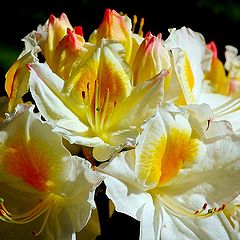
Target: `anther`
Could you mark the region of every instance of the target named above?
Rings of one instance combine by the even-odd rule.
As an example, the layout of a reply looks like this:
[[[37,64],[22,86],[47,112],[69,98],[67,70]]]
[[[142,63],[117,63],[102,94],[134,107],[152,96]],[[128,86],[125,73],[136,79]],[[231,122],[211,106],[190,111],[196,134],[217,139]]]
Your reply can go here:
[[[134,34],[136,24],[137,22],[137,16],[135,14],[133,17],[133,24],[132,31]]]
[[[202,210],[205,210],[208,204],[206,203],[205,202],[202,208]]]
[[[6,218],[6,212],[4,210],[0,209],[0,214],[1,216],[5,216]]]
[[[85,91],[82,91],[82,98],[85,99],[86,97]]]
[[[211,119],[207,120],[207,127],[205,131],[207,131],[209,129],[211,120],[209,120]]]
[[[222,210],[224,210],[226,206],[226,204],[222,204],[221,209]]]
[[[141,36],[143,36],[143,31],[142,31],[144,23],[144,18],[141,18],[140,23],[139,32],[137,33]]]

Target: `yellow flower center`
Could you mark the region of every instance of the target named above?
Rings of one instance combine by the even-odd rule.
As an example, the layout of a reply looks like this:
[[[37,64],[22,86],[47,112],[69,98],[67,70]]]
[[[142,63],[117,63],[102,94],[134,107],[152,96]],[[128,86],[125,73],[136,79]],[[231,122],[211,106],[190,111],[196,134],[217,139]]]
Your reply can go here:
[[[112,93],[110,96],[110,91],[108,87],[104,90],[104,94],[100,92],[101,90],[97,81],[95,81],[95,83],[93,87],[94,90],[90,89],[90,85],[88,82],[86,90],[82,91],[82,98],[84,105],[86,113],[87,119],[92,129],[97,135],[102,137],[104,140],[104,136],[102,134],[102,133],[106,127],[107,123],[108,118],[109,119],[112,112],[115,107],[117,102],[112,95]]]
[[[218,214],[225,209],[226,204],[210,206],[206,203],[203,203],[201,209],[192,209],[185,205],[185,206],[173,196],[168,194],[168,186],[174,186],[174,180],[176,184],[178,180],[177,175],[181,169],[190,168],[193,162],[200,161],[206,150],[199,139],[193,137],[191,127],[187,119],[182,116],[177,114],[174,118],[168,113],[162,112],[162,118],[157,114],[155,119],[149,120],[151,121],[144,130],[137,146],[135,168],[138,181],[146,188],[148,193],[158,202],[165,207],[176,216],[183,217],[201,219]]]
[[[185,162],[189,162],[194,161],[197,157],[199,153],[199,145],[202,143],[197,139],[192,139],[189,129],[173,127],[169,129],[168,133],[163,133],[160,138],[151,141],[143,147],[142,151],[139,157],[139,166],[137,167],[138,175],[138,179],[148,185],[152,185],[156,187],[159,187],[165,184],[174,178],[183,166]]]
[[[27,144],[22,138],[15,138],[17,139],[7,146],[6,151],[2,159],[3,166],[7,172],[9,174],[20,179],[25,183],[29,185],[39,192],[37,193],[39,194],[43,193],[43,197],[40,196],[36,205],[31,209],[23,213],[11,213],[4,204],[4,200],[0,197],[0,220],[10,223],[21,224],[25,224],[30,222],[34,220],[44,214],[43,222],[38,231],[32,230],[33,237],[39,235],[43,230],[45,226],[52,208],[54,205],[61,197],[53,193],[49,193],[52,187],[53,187],[53,183],[49,179],[51,172],[51,168],[48,162],[44,153],[40,151],[38,147],[30,141]],[[46,193],[48,193],[47,198]]]
[[[172,128],[170,131],[169,137],[168,137],[166,146],[164,154],[162,159],[160,159],[161,163],[161,174],[159,182],[161,184],[163,184],[170,180],[178,173],[179,169],[183,166],[184,162],[188,160],[189,161],[194,159],[197,155],[199,142],[193,139],[189,139],[189,134],[180,129],[176,128]]]

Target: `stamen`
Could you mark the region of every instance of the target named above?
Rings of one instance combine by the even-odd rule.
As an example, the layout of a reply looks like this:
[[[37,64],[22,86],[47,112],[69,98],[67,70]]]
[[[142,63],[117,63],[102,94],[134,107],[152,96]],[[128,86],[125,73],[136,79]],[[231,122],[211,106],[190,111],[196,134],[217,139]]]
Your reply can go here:
[[[86,116],[89,123],[92,129],[96,134],[101,135],[102,130],[107,126],[107,118],[108,120],[111,113],[110,109],[111,110],[116,105],[116,101],[115,100],[112,107],[109,103],[110,99],[110,92],[109,88],[106,88],[104,92],[102,94],[101,90],[98,79],[96,79],[94,85],[94,89],[89,89],[91,88],[90,83],[87,83],[86,87],[86,91],[82,91],[81,95],[85,110],[86,110]],[[92,94],[93,92],[93,96],[91,99],[90,96],[90,90]]]
[[[134,33],[135,32],[135,28],[137,23],[137,17],[135,14],[133,17],[133,23],[132,32]]]
[[[103,129],[107,128],[110,122],[111,117],[113,108],[116,106],[117,102],[113,101],[110,90],[108,86],[105,87],[105,90],[101,84],[101,79],[96,79],[94,83],[94,86],[92,85],[88,82],[85,89],[81,92],[81,97],[86,114],[87,120],[88,121],[90,126],[91,126],[92,131],[103,139],[107,136],[103,134]]]
[[[4,212],[8,214],[9,215],[11,215],[7,210],[4,205],[3,202],[4,204],[4,199],[2,198],[0,198],[0,204],[1,210],[0,208],[1,212]]]
[[[210,216],[215,215],[219,213],[224,210],[224,209],[226,205],[224,204],[221,205],[221,207],[217,208],[216,207],[207,209],[207,212],[206,212],[202,214],[201,214],[205,209],[206,211],[207,204],[208,203],[205,203],[203,208],[199,211],[198,210],[193,214],[196,216],[201,218],[205,218]]]
[[[101,117],[101,121],[100,128],[103,129],[106,117],[108,112],[109,104],[109,96],[110,94],[109,89],[106,89],[105,91],[106,93],[104,103],[103,102],[103,107]]]
[[[100,122],[100,99],[99,84],[96,80],[95,83],[95,109],[94,113],[95,123],[95,128],[96,132],[99,132],[100,128],[99,130]]]
[[[141,18],[140,23],[139,31],[138,34],[143,37],[143,31],[142,31],[144,23],[144,18]]]
[[[85,101],[86,96],[85,91],[82,91],[82,97]]]
[[[88,81],[87,86],[87,95],[86,97],[86,92],[84,91],[82,91],[82,98],[85,110],[86,110],[86,116],[89,123],[92,128],[94,128],[94,126],[92,114],[91,108],[90,95],[89,90],[90,92],[90,85]]]
[[[39,235],[43,230],[46,224],[52,208],[53,207],[53,203],[48,209],[46,215],[39,231],[32,231],[33,236],[35,237]]]
[[[205,131],[207,131],[209,129],[211,121],[211,119],[207,120],[207,127]]]
[[[167,208],[175,215],[181,217],[193,218],[193,219],[197,218],[198,219],[202,219],[210,217],[210,216],[218,214],[223,211],[226,205],[227,204],[222,204],[220,207],[216,208],[217,207],[211,208],[207,208],[208,204],[206,203],[204,203],[204,204],[200,210],[197,210],[194,212],[191,210],[183,206],[179,203],[173,199],[168,197],[164,195],[162,195],[158,197],[158,198],[163,205]]]
[[[28,223],[34,220],[43,214],[47,211],[47,215],[45,216],[43,224],[40,230],[42,231],[46,223],[51,210],[56,201],[56,196],[52,194],[50,194],[50,196],[43,201],[41,202],[35,207],[29,211],[25,213],[17,215],[13,214],[8,211],[4,205],[3,200],[4,199],[1,199],[0,208],[0,220],[4,221],[5,222],[19,224],[23,224]]]
[[[142,31],[144,23],[144,18],[141,18],[140,21],[139,29],[138,34],[143,37],[143,31]],[[132,28],[132,32],[134,33],[136,28],[137,20],[137,16],[135,15],[133,16],[132,25],[133,25]]]
[[[240,108],[240,93],[237,93],[229,100],[223,104],[213,109],[213,112],[216,117],[220,117],[234,112],[239,110]]]

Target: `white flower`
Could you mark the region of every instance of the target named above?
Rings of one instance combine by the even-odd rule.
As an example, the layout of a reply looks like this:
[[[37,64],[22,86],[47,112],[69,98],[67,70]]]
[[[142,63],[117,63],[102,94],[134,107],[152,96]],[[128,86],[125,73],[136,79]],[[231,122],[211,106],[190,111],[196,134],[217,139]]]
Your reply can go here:
[[[34,236],[38,239],[50,240],[57,239],[61,240],[71,239],[73,233],[81,230],[87,223],[91,215],[92,208],[95,208],[94,197],[95,188],[101,183],[102,177],[91,169],[89,162],[76,156],[71,156],[70,152],[63,146],[61,137],[53,133],[49,125],[42,123],[40,119],[33,114],[33,108],[26,105],[18,106],[14,115],[10,115],[0,126],[0,181],[1,185],[0,194],[1,199],[0,210],[0,239],[23,239],[30,240]]]
[[[235,198],[240,189],[238,183],[240,179],[240,137],[233,135],[223,135],[215,133],[214,137],[207,138],[196,131],[197,126],[188,111],[177,109],[171,112],[161,108],[153,118],[143,126],[143,131],[137,140],[136,149],[122,152],[114,157],[111,162],[103,164],[97,169],[106,174],[105,183],[107,187],[107,196],[115,203],[116,210],[129,215],[141,222],[140,239],[144,240],[155,239],[168,240],[175,239],[235,239],[236,235],[227,219],[222,213],[228,202]],[[215,122],[211,123],[209,130],[214,127]],[[221,127],[226,127],[223,121]]]
[[[168,72],[163,71],[151,79],[140,84],[135,87],[131,85],[130,69],[123,60],[123,48],[120,44],[111,42],[103,39],[98,45],[91,45],[85,57],[81,57],[71,70],[71,76],[65,81],[51,70],[47,64],[35,63],[28,65],[31,71],[30,76],[30,91],[42,116],[51,123],[55,131],[63,136],[72,143],[94,147],[99,147],[99,150],[94,149],[94,155],[100,162],[108,159],[114,148],[126,144],[128,137],[133,139],[137,136],[140,127],[143,122],[154,114],[156,107],[162,102],[163,96],[163,79]]]

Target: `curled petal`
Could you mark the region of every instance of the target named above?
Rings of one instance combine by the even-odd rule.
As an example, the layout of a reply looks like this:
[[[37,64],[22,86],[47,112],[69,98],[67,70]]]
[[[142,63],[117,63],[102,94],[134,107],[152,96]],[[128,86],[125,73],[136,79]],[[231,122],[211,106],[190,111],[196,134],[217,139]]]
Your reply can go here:
[[[131,51],[132,42],[131,33],[131,23],[130,19],[126,16],[123,16],[114,10],[108,9],[106,9],[105,12],[103,20],[98,29],[94,31],[91,35],[89,39],[89,42],[95,43],[99,42],[102,38],[110,39],[111,40],[115,40],[119,42],[124,46],[126,53],[126,60],[128,61],[130,57]]]
[[[162,70],[164,69],[169,70],[170,66],[170,57],[167,49],[163,47],[161,34],[156,35],[158,36],[154,36],[149,32],[148,32],[145,37],[144,41],[141,44],[135,56],[135,58],[133,64],[134,85],[138,84],[146,80],[151,78]]]
[[[65,80],[68,79],[73,66],[74,62],[78,59],[79,55],[83,55],[84,49],[83,44],[84,46],[85,41],[83,37],[82,28],[81,26],[75,28],[71,31],[68,27],[67,32],[67,33],[59,43],[55,49],[53,53],[53,58],[54,60],[50,66],[52,70]]]
[[[44,32],[46,32],[46,39],[42,39],[40,43],[40,47],[42,48],[44,56],[49,65],[50,65],[54,64],[53,55],[56,48],[59,43],[62,39],[67,33],[67,29],[73,30],[73,28],[68,19],[67,15],[64,13],[62,13],[59,18],[58,18],[53,15],[51,15],[47,21],[43,30],[45,31],[40,34],[44,35]]]
[[[22,96],[28,91],[29,87],[28,88],[29,76],[29,71],[26,66],[28,64],[32,62],[36,62],[37,60],[37,54],[40,50],[39,47],[35,47],[37,48],[34,48],[29,52],[17,60],[10,68],[6,74],[5,87],[5,89],[9,98],[8,109],[9,113],[13,111],[17,104],[22,102]]]
[[[229,78],[227,78],[224,67],[223,63],[218,59],[217,50],[217,48],[214,42],[210,42],[208,46],[211,50],[213,53],[211,68],[209,72],[205,75],[205,79],[210,81],[210,84],[213,88],[213,92],[214,92],[226,95],[229,93]]]
[[[199,33],[192,30],[189,28],[183,27],[177,30],[175,29],[171,29],[170,35],[163,44],[166,48],[170,49],[173,53],[173,67],[175,72],[177,76],[177,80],[181,88],[183,95],[179,100],[179,104],[194,103],[198,99],[201,90],[203,77],[202,62],[205,56],[206,46],[204,37]]]

